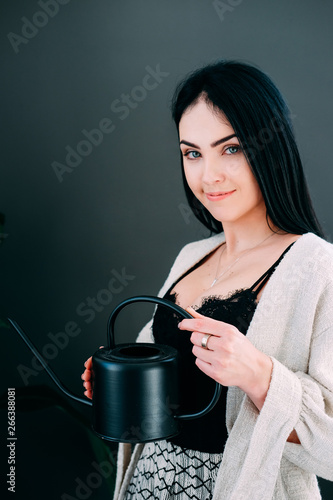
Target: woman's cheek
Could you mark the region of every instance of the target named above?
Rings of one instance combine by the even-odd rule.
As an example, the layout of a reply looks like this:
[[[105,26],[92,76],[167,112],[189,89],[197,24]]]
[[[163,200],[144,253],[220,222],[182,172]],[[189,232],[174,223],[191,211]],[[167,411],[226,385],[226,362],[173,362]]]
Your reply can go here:
[[[191,169],[184,169],[184,170],[187,183],[192,192],[194,193],[197,198],[202,192],[201,183],[198,175],[194,174],[196,173],[192,171],[188,171]]]

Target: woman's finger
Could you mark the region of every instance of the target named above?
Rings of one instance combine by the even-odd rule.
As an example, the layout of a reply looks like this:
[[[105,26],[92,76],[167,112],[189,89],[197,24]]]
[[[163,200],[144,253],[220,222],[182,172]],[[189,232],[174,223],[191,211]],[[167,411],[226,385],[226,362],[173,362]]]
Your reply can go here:
[[[214,377],[214,369],[212,365],[213,364],[207,363],[207,362],[200,359],[201,358],[196,358],[196,359],[195,363],[200,370],[208,376],[214,380],[219,381],[215,378]]]
[[[192,343],[196,346],[206,350],[210,350],[210,351],[214,350],[214,335],[210,334],[203,334],[199,332],[193,332],[190,339]],[[209,335],[209,336],[206,342],[206,347],[203,346],[202,343],[204,339],[207,335]]]
[[[84,394],[87,398],[92,399],[92,391],[86,390],[84,393]]]
[[[190,313],[193,317],[194,318],[205,318],[205,316],[199,313],[190,306],[188,306],[185,310]]]
[[[185,319],[181,321],[178,325],[178,329],[194,332],[194,331],[203,333],[210,334],[217,336],[222,336],[226,331],[233,330],[238,330],[230,324],[210,318],[204,317],[199,318],[189,319]]]
[[[85,381],[89,381],[91,378],[91,371],[86,369],[81,376],[81,379]]]
[[[213,362],[213,351],[212,351],[208,349],[203,349],[203,348],[196,345],[194,345],[192,349],[192,351],[195,357],[200,359],[210,364]]]
[[[88,358],[84,364],[84,365],[87,370],[91,370],[92,366],[92,356],[89,358]]]
[[[91,370],[92,368],[92,356],[90,357],[85,361],[84,365],[87,370]],[[105,346],[100,346],[99,349],[103,348]]]

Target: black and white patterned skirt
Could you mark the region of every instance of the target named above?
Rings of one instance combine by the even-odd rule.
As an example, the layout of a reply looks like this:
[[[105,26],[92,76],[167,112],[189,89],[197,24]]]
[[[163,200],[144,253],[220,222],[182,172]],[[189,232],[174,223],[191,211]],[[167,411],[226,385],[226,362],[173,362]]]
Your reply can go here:
[[[145,444],[143,450],[125,495],[125,500],[144,500],[148,499],[165,500],[182,500],[189,499],[212,500],[216,476],[222,459],[222,454],[213,454],[181,448],[167,441],[159,441]]]

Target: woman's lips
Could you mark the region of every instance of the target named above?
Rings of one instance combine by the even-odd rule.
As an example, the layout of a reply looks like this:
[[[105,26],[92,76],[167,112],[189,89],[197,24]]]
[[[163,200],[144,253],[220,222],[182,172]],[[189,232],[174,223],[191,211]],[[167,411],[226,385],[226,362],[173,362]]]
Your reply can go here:
[[[208,200],[213,201],[219,201],[224,199],[233,194],[236,190],[232,190],[232,191],[219,192],[215,192],[205,193]]]

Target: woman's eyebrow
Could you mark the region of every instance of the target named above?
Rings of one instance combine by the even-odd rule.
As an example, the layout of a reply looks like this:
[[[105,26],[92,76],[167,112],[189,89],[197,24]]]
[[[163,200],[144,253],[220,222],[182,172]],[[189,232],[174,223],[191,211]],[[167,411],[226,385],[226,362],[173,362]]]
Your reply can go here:
[[[236,137],[236,134],[232,134],[232,135],[226,137],[218,140],[214,142],[209,146],[214,147],[215,147],[221,144],[222,143],[223,143],[234,137]]]
[[[210,144],[211,147],[215,147],[221,144],[234,137],[236,137],[236,134],[232,134],[216,141]],[[201,148],[197,145],[196,145],[193,143],[183,140],[182,141],[181,139],[180,144],[184,144],[190,146],[190,147],[194,147],[198,149],[200,149]]]

